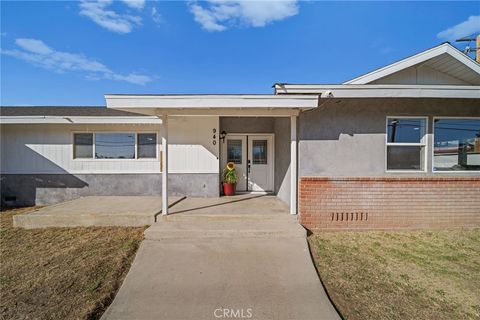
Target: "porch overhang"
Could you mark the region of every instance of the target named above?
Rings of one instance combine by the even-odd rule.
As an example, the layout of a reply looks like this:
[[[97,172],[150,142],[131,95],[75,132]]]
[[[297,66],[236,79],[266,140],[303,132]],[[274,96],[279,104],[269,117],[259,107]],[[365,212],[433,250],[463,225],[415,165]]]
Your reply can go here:
[[[334,85],[284,84],[275,84],[275,91],[277,95],[295,95],[299,94],[304,95],[319,95],[320,98],[441,98],[464,99],[480,99],[480,86],[436,85],[378,85],[360,84],[356,85],[352,84]]]
[[[286,116],[297,115],[302,111],[312,109],[318,107],[318,96],[314,95],[296,95],[292,96],[270,95],[137,95],[109,94],[105,96],[107,108],[115,109],[144,114],[156,115],[207,116],[215,115],[222,116]]]

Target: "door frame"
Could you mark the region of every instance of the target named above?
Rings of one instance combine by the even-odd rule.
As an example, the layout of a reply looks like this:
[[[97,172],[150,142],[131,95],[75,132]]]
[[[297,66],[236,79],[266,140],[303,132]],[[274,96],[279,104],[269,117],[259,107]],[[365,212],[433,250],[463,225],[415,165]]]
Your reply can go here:
[[[251,132],[249,133],[227,133],[225,137],[220,146],[220,162],[219,160],[220,168],[219,173],[221,182],[221,176],[223,168],[223,162],[227,159],[223,159],[226,146],[226,140],[230,134],[230,136],[236,136],[241,135],[246,136],[246,159],[248,160],[249,147],[248,149],[249,143],[248,136],[256,136],[260,135],[267,136],[271,137],[272,145],[272,162],[271,166],[272,184],[272,191],[254,191],[248,190],[248,169],[247,174],[246,187],[247,191],[241,191],[238,193],[260,193],[264,192],[271,193],[275,193],[275,133],[257,133]]]

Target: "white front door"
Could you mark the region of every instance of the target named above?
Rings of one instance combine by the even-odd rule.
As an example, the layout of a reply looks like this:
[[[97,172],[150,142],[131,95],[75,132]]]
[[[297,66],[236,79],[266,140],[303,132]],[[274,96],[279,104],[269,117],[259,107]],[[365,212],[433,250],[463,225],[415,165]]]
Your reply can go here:
[[[224,170],[228,162],[232,162],[235,163],[238,179],[236,189],[238,191],[247,191],[247,135],[227,135],[225,142],[226,147],[221,149],[223,149],[222,159],[223,157],[222,166],[222,170]]]
[[[252,135],[228,134],[225,140],[222,155],[222,171],[225,167],[227,162],[234,162],[236,165],[237,173],[239,178],[237,184],[237,191],[273,191],[274,180],[273,175],[274,162],[273,153],[273,135],[260,134]]]
[[[273,191],[273,150],[272,135],[248,135],[248,154],[247,167],[248,189],[250,191]]]

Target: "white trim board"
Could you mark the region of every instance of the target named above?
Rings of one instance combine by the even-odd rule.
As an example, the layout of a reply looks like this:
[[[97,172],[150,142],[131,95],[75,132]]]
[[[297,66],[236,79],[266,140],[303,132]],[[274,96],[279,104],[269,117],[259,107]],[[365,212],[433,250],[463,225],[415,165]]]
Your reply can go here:
[[[170,110],[171,109],[228,109],[232,108],[253,109],[263,109],[267,108],[276,109],[299,109],[312,108],[317,106],[318,98],[311,95],[281,96],[275,95],[198,95],[123,95],[107,94],[105,96],[107,108],[120,109],[131,109],[144,108]]]
[[[277,85],[276,88],[278,94],[320,94],[320,99],[331,98],[453,98],[476,99],[480,99],[480,86],[464,86],[442,85],[381,85],[377,84],[373,85],[367,84],[347,84],[345,85]]]

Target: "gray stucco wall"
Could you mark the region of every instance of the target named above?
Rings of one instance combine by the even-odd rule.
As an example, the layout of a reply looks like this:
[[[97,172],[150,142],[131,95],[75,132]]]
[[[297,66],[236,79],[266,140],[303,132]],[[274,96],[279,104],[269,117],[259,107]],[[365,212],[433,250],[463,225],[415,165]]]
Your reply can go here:
[[[2,174],[0,178],[1,182],[1,206],[24,206],[50,204],[70,200],[84,196],[110,196],[114,195],[119,196],[124,195],[161,196],[161,174],[81,174],[77,175],[65,174]],[[219,195],[219,179],[218,174],[169,174],[169,190],[171,195],[180,196],[214,197]]]
[[[480,101],[471,99],[333,99],[322,101],[318,109],[302,113],[299,118],[299,176],[322,176],[326,177],[343,176],[372,176],[413,175],[405,173],[385,173],[386,116],[429,116],[428,133],[428,138],[430,145],[427,156],[428,162],[426,173],[418,173],[412,174],[421,176],[432,175],[431,147],[432,143],[432,116],[443,116],[480,117]],[[468,173],[463,175],[478,175],[478,173]],[[442,175],[452,175],[452,173],[446,173]],[[443,174],[435,173],[435,176]]]
[[[220,132],[224,130],[228,133],[274,133],[275,117],[220,117]]]
[[[288,204],[290,203],[290,131],[290,118],[275,118],[274,124],[275,142],[275,193],[281,200]]]
[[[225,131],[228,133],[275,133],[274,141],[275,145],[274,182],[274,191],[280,199],[287,203],[290,201],[290,173],[289,169],[290,163],[290,119],[286,117],[220,117],[220,131]]]

